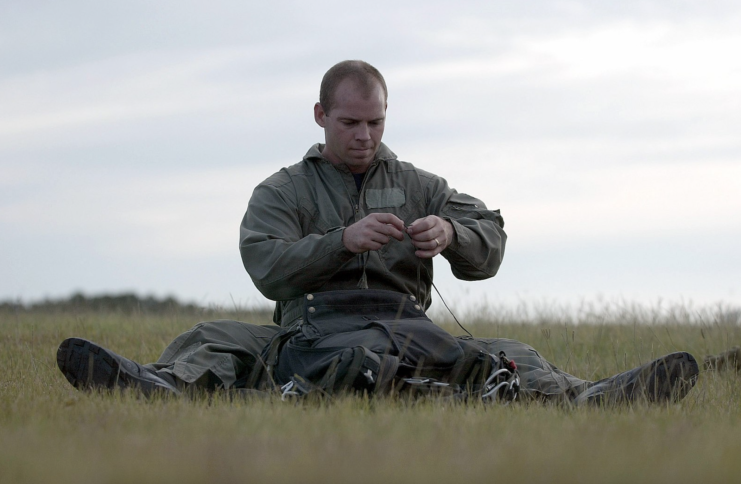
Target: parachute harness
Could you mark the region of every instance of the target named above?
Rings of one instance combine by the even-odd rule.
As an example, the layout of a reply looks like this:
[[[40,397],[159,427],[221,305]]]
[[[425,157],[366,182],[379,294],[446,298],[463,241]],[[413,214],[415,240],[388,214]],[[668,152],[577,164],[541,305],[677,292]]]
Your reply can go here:
[[[504,352],[500,351],[498,359],[491,355],[494,362],[498,361],[498,364],[494,365],[492,372],[485,382],[483,386],[481,398],[485,401],[497,402],[500,401],[506,404],[516,400],[518,394],[520,389],[520,382],[519,373],[516,365],[514,361],[507,358]]]
[[[292,379],[287,383],[280,387],[281,393],[281,401],[285,401],[293,397],[300,397],[302,394],[298,391],[294,391],[294,387],[296,387],[296,381]]]
[[[483,402],[493,404],[500,403],[506,406],[517,399],[520,388],[520,378],[515,362],[506,357],[505,353],[501,351],[498,356],[489,353],[492,364],[492,371],[478,391],[472,392],[469,396],[478,396]],[[466,392],[458,385],[454,385],[431,378],[402,378],[403,385],[422,393],[451,393],[455,395],[462,395]]]

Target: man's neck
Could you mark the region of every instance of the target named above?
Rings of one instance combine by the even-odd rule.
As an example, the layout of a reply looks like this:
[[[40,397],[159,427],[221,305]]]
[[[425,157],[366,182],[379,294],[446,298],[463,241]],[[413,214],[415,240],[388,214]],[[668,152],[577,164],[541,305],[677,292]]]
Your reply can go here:
[[[360,192],[366,173],[367,172],[362,172],[364,173],[353,173],[353,175],[356,185],[358,191]]]

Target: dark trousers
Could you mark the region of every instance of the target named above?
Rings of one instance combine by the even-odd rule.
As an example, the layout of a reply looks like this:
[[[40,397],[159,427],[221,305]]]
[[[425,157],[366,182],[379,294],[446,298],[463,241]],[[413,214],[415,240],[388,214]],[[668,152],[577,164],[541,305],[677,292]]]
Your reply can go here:
[[[295,374],[315,383],[326,374],[328,366],[352,355],[346,351],[352,348],[361,348],[379,358],[386,368],[392,368],[397,376],[423,376],[445,380],[461,360],[476,351],[498,355],[501,350],[518,365],[523,396],[572,398],[593,384],[565,373],[547,361],[531,346],[511,339],[454,337],[432,323],[413,299],[406,295],[385,291],[355,290],[307,295],[303,318],[280,349],[275,375],[277,382],[282,383]],[[259,325],[229,320],[200,323],[176,338],[165,350],[157,362],[146,366],[169,380],[175,379],[180,386],[194,385],[209,389],[230,388],[250,380],[249,373],[259,367],[257,363],[271,339],[286,329],[271,325]]]

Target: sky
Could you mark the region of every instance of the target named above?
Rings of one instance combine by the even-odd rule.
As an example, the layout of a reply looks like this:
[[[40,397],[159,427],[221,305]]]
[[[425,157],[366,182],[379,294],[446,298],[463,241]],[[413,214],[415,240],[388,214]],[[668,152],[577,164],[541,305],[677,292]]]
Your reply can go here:
[[[593,300],[648,304],[741,305],[741,12],[741,5],[733,1],[621,2],[559,1],[378,1],[374,2],[322,1],[216,1],[36,2],[5,0],[0,3],[0,300],[32,301],[66,297],[79,290],[89,295],[129,292],[226,307],[268,305],[243,268],[238,249],[240,223],[254,186],[282,167],[296,163],[324,134],[312,119],[321,76],[341,59],[366,59],[384,74],[389,90],[385,143],[402,159],[446,178],[451,186],[503,211],[508,242],[500,274],[484,282],[456,281],[443,258],[435,259],[436,285],[447,302],[455,308],[526,304],[578,305]]]

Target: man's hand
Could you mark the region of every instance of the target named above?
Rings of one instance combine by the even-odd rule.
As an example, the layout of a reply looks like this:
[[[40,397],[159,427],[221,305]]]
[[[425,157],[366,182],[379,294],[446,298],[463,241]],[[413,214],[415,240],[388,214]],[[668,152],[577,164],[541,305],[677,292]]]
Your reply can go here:
[[[342,238],[343,243],[347,249],[354,253],[362,253],[371,250],[378,250],[384,245],[390,242],[392,237],[400,241],[404,239],[404,222],[393,214],[385,213],[375,213],[367,216],[355,223],[345,228]]]
[[[431,215],[414,221],[406,230],[410,236],[414,245],[418,250],[414,253],[421,258],[431,258],[438,254],[450,245],[453,240],[454,230],[451,223],[435,215]]]

